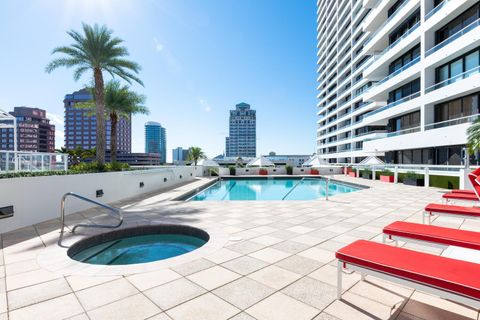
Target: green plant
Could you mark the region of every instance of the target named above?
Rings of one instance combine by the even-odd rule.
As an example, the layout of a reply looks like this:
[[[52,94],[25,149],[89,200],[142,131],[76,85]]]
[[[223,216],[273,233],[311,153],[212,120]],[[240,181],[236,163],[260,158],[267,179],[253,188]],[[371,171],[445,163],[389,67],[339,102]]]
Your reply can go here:
[[[229,166],[230,175],[235,175],[236,173],[236,167],[234,166]]]
[[[203,151],[200,147],[190,147],[189,152],[187,158],[188,161],[193,161],[194,165],[196,166],[199,160],[202,159],[206,158],[205,154]]]
[[[52,52],[52,54],[60,53],[66,55],[62,57],[53,59],[46,67],[46,72],[49,73],[60,67],[64,67],[68,68],[75,67],[73,78],[78,81],[85,72],[90,71],[93,73],[95,103],[96,107],[96,140],[97,146],[96,155],[96,159],[99,164],[105,163],[105,108],[104,85],[103,73],[106,72],[113,76],[115,74],[129,83],[133,81],[143,85],[142,81],[135,75],[139,72],[141,67],[136,63],[123,58],[129,55],[127,48],[119,45],[124,41],[119,38],[113,37],[113,31],[108,29],[105,25],[101,26],[97,25],[91,26],[83,23],[83,34],[72,29],[66,33],[75,41],[69,46],[63,46],[55,48]]]
[[[368,175],[372,173],[372,170],[368,169],[361,169],[360,172],[362,174],[366,174]]]
[[[419,174],[416,173],[412,171],[410,171],[406,172],[403,176],[404,180],[407,179],[413,179],[411,180],[419,179],[423,179],[423,175]]]
[[[130,90],[127,85],[121,86],[120,82],[116,80],[110,80],[105,87],[105,106],[106,116],[109,117],[111,125],[110,136],[110,144],[111,162],[115,162],[117,153],[117,130],[118,122],[121,118],[128,119],[135,114],[148,114],[149,112],[148,108],[143,105],[146,99],[145,96]],[[76,104],[76,107],[85,108],[91,110],[88,115],[94,115],[95,105],[95,100]],[[95,91],[91,88],[92,93]]]
[[[380,171],[380,175],[383,176],[393,176],[394,174],[394,173],[387,169],[383,169],[385,170]]]
[[[288,175],[292,175],[293,173],[293,167],[289,165],[286,165],[286,172]]]
[[[209,168],[209,172],[210,176],[218,176],[219,174],[218,175],[218,170],[213,168]]]

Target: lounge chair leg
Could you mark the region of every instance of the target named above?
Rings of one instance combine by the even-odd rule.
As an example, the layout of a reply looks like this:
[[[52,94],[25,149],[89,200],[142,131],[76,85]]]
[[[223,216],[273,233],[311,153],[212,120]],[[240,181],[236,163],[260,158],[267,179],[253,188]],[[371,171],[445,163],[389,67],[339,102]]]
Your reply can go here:
[[[341,265],[343,264],[339,259],[337,267],[337,299],[341,299],[342,295],[342,270],[343,266]]]
[[[428,224],[431,225],[431,217],[432,215],[430,211],[428,214]]]
[[[382,241],[384,243],[386,243],[386,234],[383,234]]]

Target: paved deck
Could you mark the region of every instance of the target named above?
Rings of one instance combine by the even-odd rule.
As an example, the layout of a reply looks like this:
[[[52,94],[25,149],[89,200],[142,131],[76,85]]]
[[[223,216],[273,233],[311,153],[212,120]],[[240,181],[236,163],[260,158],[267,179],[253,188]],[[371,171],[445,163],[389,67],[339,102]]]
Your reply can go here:
[[[357,239],[370,239],[381,242],[381,227],[395,220],[420,221],[422,208],[429,202],[441,200],[441,189],[414,187],[340,177],[346,180],[371,185],[370,189],[332,197],[328,201],[271,201],[179,202],[169,201],[167,195],[134,200],[126,207],[125,226],[147,223],[176,222],[202,227],[221,229],[230,239],[223,248],[204,257],[182,264],[147,273],[104,276],[64,275],[41,268],[37,262],[37,256],[43,254],[47,247],[56,246],[59,227],[59,220],[49,221],[1,235],[2,249],[0,257],[0,319],[173,319],[177,320],[228,319],[240,320],[259,319],[271,320],[334,319],[479,319],[478,311],[413,290],[369,277],[363,283],[357,274],[344,275],[344,300],[335,300],[336,286],[335,250]],[[480,222],[456,218],[440,217],[433,222],[438,225],[480,231]],[[68,225],[87,220],[106,220],[102,213],[93,209],[68,216]],[[406,247],[439,254],[440,250],[406,243]],[[202,179],[189,186],[183,186],[182,191],[206,182]]]

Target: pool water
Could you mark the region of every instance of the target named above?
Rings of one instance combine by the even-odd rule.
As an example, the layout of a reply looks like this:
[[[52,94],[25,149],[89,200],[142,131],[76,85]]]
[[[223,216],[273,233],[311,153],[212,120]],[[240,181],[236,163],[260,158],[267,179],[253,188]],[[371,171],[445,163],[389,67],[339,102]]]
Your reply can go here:
[[[235,179],[221,180],[201,191],[189,199],[190,201],[227,200],[313,200],[325,197],[326,189],[326,183],[325,179],[313,178],[305,178],[303,179]],[[329,181],[328,196],[351,192],[359,190],[359,188],[333,181]]]
[[[124,265],[149,262],[166,259],[187,253],[196,249],[204,245],[206,241],[200,238],[192,236],[180,234],[151,234],[122,238],[106,242],[87,248],[72,256],[72,259],[82,262],[91,264],[108,265]]]

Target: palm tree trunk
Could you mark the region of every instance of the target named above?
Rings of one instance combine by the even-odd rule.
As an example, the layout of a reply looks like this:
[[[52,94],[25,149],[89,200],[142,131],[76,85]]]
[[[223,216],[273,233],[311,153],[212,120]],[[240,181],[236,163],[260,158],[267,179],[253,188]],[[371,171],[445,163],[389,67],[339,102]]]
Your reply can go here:
[[[111,125],[110,140],[110,144],[111,162],[115,162],[116,161],[117,147],[117,129],[118,117],[116,113],[111,111],[110,116]]]
[[[96,67],[94,70],[95,90],[96,116],[96,161],[100,164],[104,164],[105,162],[105,113],[104,86],[104,82],[102,72],[100,68]]]

